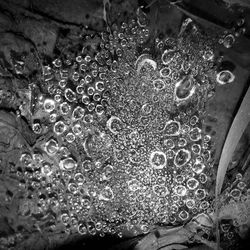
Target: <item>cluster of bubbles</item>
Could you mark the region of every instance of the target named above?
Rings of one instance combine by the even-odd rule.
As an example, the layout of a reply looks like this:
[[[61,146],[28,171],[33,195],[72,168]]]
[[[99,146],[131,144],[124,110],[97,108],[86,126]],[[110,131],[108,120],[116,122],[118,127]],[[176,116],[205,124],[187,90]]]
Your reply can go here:
[[[218,41],[225,49],[229,49],[233,47],[235,43],[237,38],[242,35],[246,32],[245,21],[245,19],[243,18],[239,18],[236,22],[232,29],[225,32],[222,37],[220,37]],[[223,69],[218,72],[216,78],[216,82],[220,85],[225,85],[234,82],[235,78],[235,76],[232,71],[231,69]]]
[[[185,20],[177,37],[168,37],[151,41],[147,16],[139,9],[135,20],[115,26],[100,34],[99,39],[88,37],[89,41],[98,40],[97,49],[93,52],[85,47],[72,59],[56,58],[51,65],[44,66],[42,92],[34,93],[32,129],[43,139],[33,153],[25,152],[20,157],[20,177],[23,181],[21,187],[29,190],[31,198],[37,201],[29,213],[45,213],[53,214],[52,229],[59,223],[63,224],[66,232],[77,232],[81,234],[96,234],[115,233],[121,236],[124,224],[128,230],[146,233],[156,224],[181,224],[200,213],[205,213],[211,210],[210,199],[208,192],[211,184],[212,167],[211,160],[211,137],[203,131],[202,123],[206,103],[215,86],[216,78],[214,66],[216,58],[213,48],[213,41],[201,33],[191,19]],[[227,76],[221,74],[220,79],[224,80]]]
[[[250,197],[250,190],[245,182],[241,173],[237,173],[233,182],[230,183],[224,191],[222,197],[221,201],[221,205],[225,207],[221,209],[221,214],[222,220],[220,226],[223,242],[230,241],[230,245],[237,244],[237,238],[240,232],[248,222],[249,215]],[[226,215],[230,214],[231,218]]]

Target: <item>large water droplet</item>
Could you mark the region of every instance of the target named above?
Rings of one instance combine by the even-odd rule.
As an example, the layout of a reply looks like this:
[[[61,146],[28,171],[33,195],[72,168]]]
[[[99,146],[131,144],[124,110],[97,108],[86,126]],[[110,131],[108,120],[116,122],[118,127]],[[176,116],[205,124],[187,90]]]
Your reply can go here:
[[[235,41],[235,37],[231,34],[228,34],[223,40],[223,44],[225,48],[231,48],[233,45]]]
[[[231,71],[227,70],[222,70],[224,71],[220,71],[216,76],[216,80],[218,84],[223,85],[233,82],[235,78],[234,74]]]
[[[59,148],[58,149],[58,144],[56,140],[52,139],[50,139],[47,143],[46,141],[45,148],[45,152],[46,150],[47,154],[52,155],[56,154]]]
[[[62,170],[66,170],[70,171],[75,169],[77,167],[77,163],[76,162],[73,158],[69,157],[67,158],[66,158],[60,161],[59,164],[59,165]]]
[[[155,169],[161,169],[165,167],[167,162],[165,153],[164,153],[160,151],[155,151],[151,153],[149,160],[150,165]]]
[[[99,200],[103,200],[108,201],[114,198],[113,190],[109,187],[107,186],[100,192],[99,199]]]
[[[49,113],[53,111],[55,108],[55,101],[52,99],[45,99],[43,104],[44,110],[44,111]]]

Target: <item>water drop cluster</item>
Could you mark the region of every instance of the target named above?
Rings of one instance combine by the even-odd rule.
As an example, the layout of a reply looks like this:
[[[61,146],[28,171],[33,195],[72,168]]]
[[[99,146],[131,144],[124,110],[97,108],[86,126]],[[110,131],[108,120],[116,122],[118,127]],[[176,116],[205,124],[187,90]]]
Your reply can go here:
[[[77,232],[82,235],[87,234],[117,233],[120,237],[124,227],[146,233],[156,224],[180,224],[184,223],[199,213],[206,213],[210,206],[209,190],[211,183],[212,168],[211,159],[211,137],[203,132],[203,121],[206,103],[215,85],[215,72],[214,68],[215,56],[212,42],[201,33],[191,19],[185,20],[177,37],[166,37],[152,41],[146,15],[139,10],[137,19],[111,28],[95,37],[86,38],[89,44],[97,40],[95,49],[85,47],[69,58],[55,58],[51,64],[44,65],[42,91],[34,93],[32,129],[42,139],[32,152],[23,152],[20,158],[20,176],[25,176],[22,187],[30,189],[30,195],[35,196],[31,213],[53,214],[53,227],[60,223],[65,226],[65,232]],[[223,80],[228,77],[222,74],[218,77]]]

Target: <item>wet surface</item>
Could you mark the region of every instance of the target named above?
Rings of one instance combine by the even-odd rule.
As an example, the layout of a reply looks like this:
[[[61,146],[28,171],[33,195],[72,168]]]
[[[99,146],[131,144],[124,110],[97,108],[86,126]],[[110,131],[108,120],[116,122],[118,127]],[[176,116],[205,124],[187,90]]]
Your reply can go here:
[[[214,191],[216,172],[223,144],[233,119],[249,84],[248,35],[248,9],[228,8],[215,2],[198,6],[197,1],[181,1],[174,6],[161,1],[145,4],[148,8],[140,8],[132,1],[115,1],[111,3],[104,1],[75,1],[24,2],[12,1],[0,3],[1,12],[0,65],[0,195],[3,201],[0,207],[0,237],[2,249],[24,249],[37,242],[36,249],[43,249],[49,241],[51,249],[64,244],[77,242],[83,238],[105,241],[111,234],[114,246],[122,238],[151,233],[157,227],[175,227],[187,225],[202,238],[213,244],[215,240],[213,225],[201,226],[204,221],[214,217]],[[227,247],[227,240],[235,249],[241,237],[245,240],[249,217],[248,161],[249,133],[247,128],[230,165],[222,197],[222,206],[220,211],[222,247]],[[206,11],[216,6],[221,20],[216,20],[218,14]],[[185,236],[190,247],[201,239],[192,241],[189,236]],[[92,240],[83,242],[91,250]],[[102,10],[106,2],[107,13]],[[121,12],[117,13],[117,6],[121,6]],[[200,17],[197,13],[207,13]]]

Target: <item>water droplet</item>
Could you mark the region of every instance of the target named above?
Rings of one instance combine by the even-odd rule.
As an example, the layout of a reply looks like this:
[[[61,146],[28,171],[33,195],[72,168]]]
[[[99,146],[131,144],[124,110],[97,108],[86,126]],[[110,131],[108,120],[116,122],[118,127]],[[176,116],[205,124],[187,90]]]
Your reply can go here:
[[[228,34],[228,35],[224,37],[223,42],[224,47],[227,48],[231,48],[233,45],[235,41],[235,37],[231,34]]]
[[[186,186],[185,188],[183,185],[177,185],[176,187],[175,185],[174,191],[176,195],[181,196],[185,196],[187,192]]]
[[[49,140],[49,141],[45,143],[45,152],[46,150],[47,154],[52,155],[56,154],[58,151],[58,144],[56,140],[52,139]]]
[[[174,163],[177,168],[178,166],[178,168],[183,166],[188,163],[191,158],[191,154],[189,150],[185,149],[179,149],[176,154],[174,159]]]
[[[100,193],[99,198],[98,196],[99,200],[103,200],[108,201],[114,198],[113,190],[109,187],[107,185]]]
[[[67,171],[73,170],[77,167],[77,163],[76,162],[73,158],[69,157],[67,158],[66,158],[60,161],[59,163],[60,169],[65,170],[69,170]]]
[[[235,78],[234,74],[231,71],[227,70],[222,70],[224,71],[220,71],[216,76],[216,80],[218,84],[223,85],[233,82]]]
[[[49,113],[53,111],[55,108],[55,101],[52,99],[45,99],[44,101],[43,108],[44,106],[44,111]]]
[[[137,22],[140,27],[145,27],[149,24],[149,20],[146,14],[146,13],[143,12],[142,7],[139,7],[136,12],[137,18]]]
[[[60,135],[64,133],[66,131],[67,127],[63,121],[59,121],[55,123],[53,129],[53,130],[56,135]]]
[[[195,178],[189,178],[187,181],[187,186],[190,190],[194,190],[195,189],[198,187],[199,183]]]
[[[155,151],[150,154],[149,162],[151,166],[155,169],[162,169],[166,166],[167,162],[167,159],[166,154],[160,151]]]
[[[75,92],[73,92],[70,88],[66,88],[64,92],[64,95],[66,99],[70,102],[72,102],[76,101],[76,96]]]

